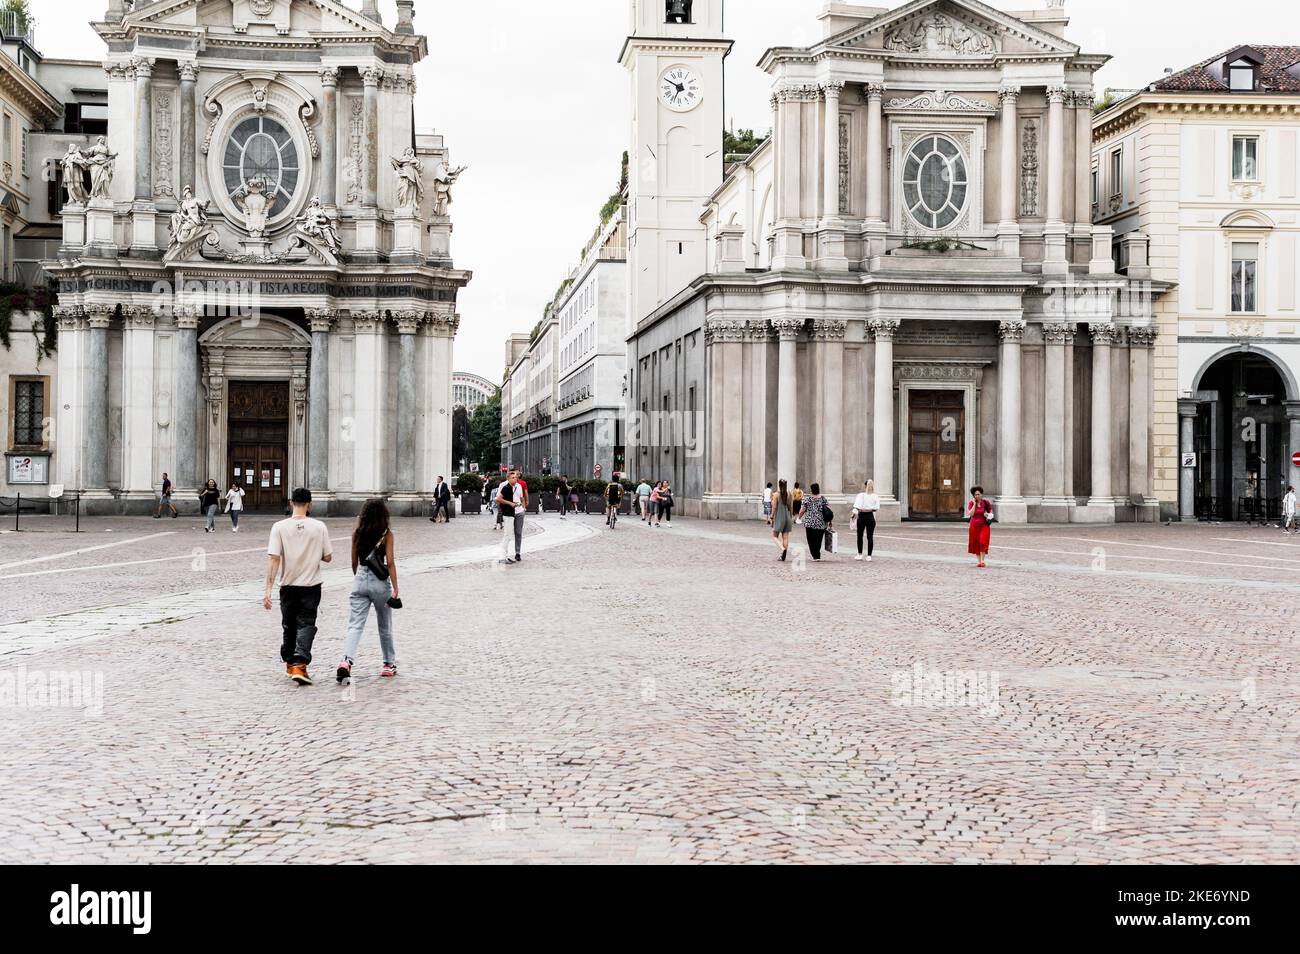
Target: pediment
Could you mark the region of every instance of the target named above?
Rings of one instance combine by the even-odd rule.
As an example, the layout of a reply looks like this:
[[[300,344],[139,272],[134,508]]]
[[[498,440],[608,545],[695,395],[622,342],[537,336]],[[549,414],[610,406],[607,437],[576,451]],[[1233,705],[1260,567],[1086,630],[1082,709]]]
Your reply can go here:
[[[228,29],[238,33],[246,33],[251,25],[263,24],[274,27],[278,34],[307,32],[385,35],[384,27],[335,0],[161,0],[128,14],[123,21],[123,27]]]
[[[235,317],[223,320],[201,335],[201,342],[205,347],[286,348],[296,348],[310,345],[310,338],[299,328],[287,321],[275,316],[261,315],[254,318]]]
[[[1037,27],[976,0],[912,0],[898,8],[827,40],[828,47],[850,50],[879,49],[901,57],[918,57],[944,60],[993,57],[1008,52],[1072,55],[1079,53],[1078,47]]]

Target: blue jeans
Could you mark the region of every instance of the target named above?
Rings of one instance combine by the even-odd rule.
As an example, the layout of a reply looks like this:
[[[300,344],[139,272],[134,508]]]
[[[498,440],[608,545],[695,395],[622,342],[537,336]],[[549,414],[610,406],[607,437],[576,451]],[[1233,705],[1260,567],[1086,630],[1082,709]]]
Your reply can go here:
[[[238,509],[231,509],[229,512],[231,519],[233,528],[238,529],[239,519],[241,511]]]
[[[365,626],[370,608],[374,607],[378,624],[380,642],[384,662],[397,664],[397,660],[392,635],[392,609],[386,604],[392,593],[390,581],[380,580],[368,567],[360,566],[356,574],[350,598],[350,617],[343,655],[354,660]]]
[[[215,530],[215,519],[218,508],[216,504],[212,504],[206,508],[206,528],[209,530]]]

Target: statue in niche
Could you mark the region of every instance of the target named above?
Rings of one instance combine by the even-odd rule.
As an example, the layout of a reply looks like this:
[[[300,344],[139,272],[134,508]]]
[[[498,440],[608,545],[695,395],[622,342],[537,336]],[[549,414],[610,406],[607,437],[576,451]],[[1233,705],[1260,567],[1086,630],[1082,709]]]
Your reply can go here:
[[[244,214],[250,237],[260,238],[264,235],[270,212],[278,197],[274,195],[267,196],[265,179],[253,176],[233,199]]]
[[[208,212],[209,200],[200,201],[196,199],[190,186],[183,188],[181,203],[170,218],[169,225],[173,246],[183,245],[202,233],[208,225]]]
[[[446,216],[452,201],[451,190],[460,176],[468,168],[463,165],[451,170],[444,161],[440,161],[434,176],[434,214],[440,216]]]
[[[337,254],[342,246],[336,227],[321,204],[319,196],[313,196],[303,213],[295,222],[296,231],[326,246],[332,253]]]
[[[85,173],[89,166],[89,161],[82,153],[78,144],[72,142],[68,147],[66,153],[60,160],[64,185],[67,191],[69,204],[85,205],[90,195],[86,187]]]
[[[424,187],[422,181],[423,167],[413,148],[407,147],[401,157],[391,158],[391,164],[397,176],[396,206],[399,211],[417,211],[424,196]]]
[[[95,144],[83,155],[90,170],[91,178],[90,199],[109,199],[111,186],[113,179],[116,154],[109,151],[104,136],[99,136]]]

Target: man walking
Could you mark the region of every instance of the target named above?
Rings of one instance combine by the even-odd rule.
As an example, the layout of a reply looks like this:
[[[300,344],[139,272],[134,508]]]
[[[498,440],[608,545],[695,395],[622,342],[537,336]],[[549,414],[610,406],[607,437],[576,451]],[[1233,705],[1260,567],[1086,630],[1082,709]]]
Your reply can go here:
[[[515,481],[515,473],[511,472],[506,481],[498,487],[494,499],[497,509],[499,519],[511,518],[512,525],[517,503],[518,488]],[[508,565],[516,562],[511,557],[511,535],[507,533],[502,533],[502,553],[501,562]]]
[[[638,507],[640,518],[643,522],[649,522],[649,503],[651,492],[651,488],[648,482],[643,478],[636,490]]]
[[[560,509],[560,513],[561,519],[566,519],[569,508],[569,501],[570,487],[567,475],[561,477],[558,485],[556,491]]]
[[[280,577],[280,597],[283,638],[281,652],[288,676],[301,687],[313,684],[306,667],[311,663],[311,650],[317,630],[316,623],[323,581],[320,564],[332,562],[332,546],[325,523],[309,518],[312,496],[309,490],[300,487],[292,493],[292,516],[273,524],[268,545],[268,563],[263,601],[264,609],[272,610],[272,588],[278,573]]]
[[[443,518],[442,523],[449,523],[449,504],[451,497],[450,489],[443,477],[439,476],[434,492],[435,506],[434,515],[430,518],[431,522],[438,522],[438,517],[441,512]]]
[[[177,512],[171,501],[173,486],[168,475],[165,471],[162,475],[162,487],[160,495],[159,504],[155,515],[155,519],[161,518],[164,507],[168,508],[173,518],[178,516]]]
[[[513,523],[515,552],[515,562],[522,562],[522,544],[524,528],[524,516],[529,503],[529,493],[528,486],[520,473],[517,469],[512,475],[515,485],[515,506]]]
[[[1288,485],[1287,490],[1282,502],[1283,532],[1297,533],[1296,516],[1296,509],[1297,499],[1295,490],[1293,486]]]

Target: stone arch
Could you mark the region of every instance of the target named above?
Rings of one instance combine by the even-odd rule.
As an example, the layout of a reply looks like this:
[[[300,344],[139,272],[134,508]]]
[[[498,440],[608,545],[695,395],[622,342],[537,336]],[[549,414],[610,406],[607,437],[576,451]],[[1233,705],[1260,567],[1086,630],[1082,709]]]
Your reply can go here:
[[[1266,348],[1253,344],[1246,343],[1222,349],[1209,357],[1200,367],[1193,378],[1192,387],[1193,392],[1199,391],[1205,376],[1213,366],[1223,359],[1238,354],[1258,355],[1267,359],[1277,372],[1286,390],[1286,400],[1291,401],[1300,400],[1300,384],[1286,362]]]

